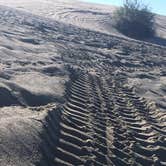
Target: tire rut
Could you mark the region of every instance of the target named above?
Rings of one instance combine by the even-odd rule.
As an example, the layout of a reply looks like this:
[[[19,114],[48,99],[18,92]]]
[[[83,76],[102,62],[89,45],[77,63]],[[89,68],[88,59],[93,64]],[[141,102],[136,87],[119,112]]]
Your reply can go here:
[[[145,99],[137,97],[133,90],[127,87],[123,86],[122,82],[118,82],[115,77],[109,78],[99,77],[93,74],[87,73],[81,73],[72,83],[68,95],[66,103],[57,110],[54,110],[50,112],[47,119],[48,125],[46,128],[45,147],[42,146],[44,154],[49,161],[49,165],[88,165],[124,165],[163,165],[166,163],[165,156],[166,152],[165,141],[166,140],[165,127],[166,118],[164,112],[162,113],[157,110],[154,104],[148,103]]]

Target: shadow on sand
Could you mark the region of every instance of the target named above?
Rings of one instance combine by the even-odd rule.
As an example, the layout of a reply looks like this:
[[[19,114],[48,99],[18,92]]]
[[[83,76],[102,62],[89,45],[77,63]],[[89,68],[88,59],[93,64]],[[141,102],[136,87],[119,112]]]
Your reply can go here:
[[[166,39],[159,37],[155,36],[157,37],[155,37],[151,39],[145,40],[146,42],[150,42],[150,43],[159,45],[164,46],[166,46]]]
[[[60,109],[55,109],[55,110],[48,112],[48,114],[45,119],[45,122],[43,122],[43,131],[44,132],[40,133],[40,137],[41,137],[43,141],[42,142],[40,145],[40,149],[42,154],[42,156],[41,160],[37,163],[34,164],[37,166],[54,166],[55,162],[56,161],[54,161],[56,157],[55,157],[57,153],[57,146],[59,141],[60,135],[60,125],[61,113]]]

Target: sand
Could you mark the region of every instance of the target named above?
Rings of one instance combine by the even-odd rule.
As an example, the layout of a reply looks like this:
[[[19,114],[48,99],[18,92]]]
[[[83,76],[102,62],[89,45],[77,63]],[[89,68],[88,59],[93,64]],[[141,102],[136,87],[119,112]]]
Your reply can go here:
[[[157,37],[144,41],[135,40],[121,34],[114,29],[112,25],[113,11],[116,10],[116,6],[100,5],[87,3],[78,1],[60,0],[0,0],[0,96],[0,165],[5,166],[27,166],[80,165],[166,165],[165,157],[166,151],[165,141],[166,141],[166,67],[166,30],[165,28],[166,20],[165,16],[156,15],[156,19]]]

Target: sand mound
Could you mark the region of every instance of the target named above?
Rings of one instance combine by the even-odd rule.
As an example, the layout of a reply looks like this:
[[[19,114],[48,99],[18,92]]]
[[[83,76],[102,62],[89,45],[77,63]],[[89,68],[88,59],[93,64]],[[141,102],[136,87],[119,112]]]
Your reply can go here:
[[[26,166],[31,165],[40,160],[41,156],[39,144],[40,144],[42,140],[41,139],[37,133],[43,132],[42,131],[42,124],[37,119],[42,120],[45,116],[46,112],[41,110],[39,111],[41,112],[35,112],[27,108],[19,107],[14,107],[10,106],[12,107],[6,107],[0,108],[0,137],[1,141],[0,146],[0,165],[7,166],[7,165],[20,166]]]

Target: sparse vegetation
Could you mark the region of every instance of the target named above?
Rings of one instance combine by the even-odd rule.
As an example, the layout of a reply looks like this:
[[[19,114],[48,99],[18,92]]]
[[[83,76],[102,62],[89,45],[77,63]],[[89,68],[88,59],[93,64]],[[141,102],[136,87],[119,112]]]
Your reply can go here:
[[[151,11],[148,5],[144,5],[141,1],[137,0],[125,0],[124,3],[123,7],[119,8],[115,13],[115,26],[119,31],[128,36],[133,37],[138,39],[142,39],[152,37],[155,35],[154,20],[154,15]]]

